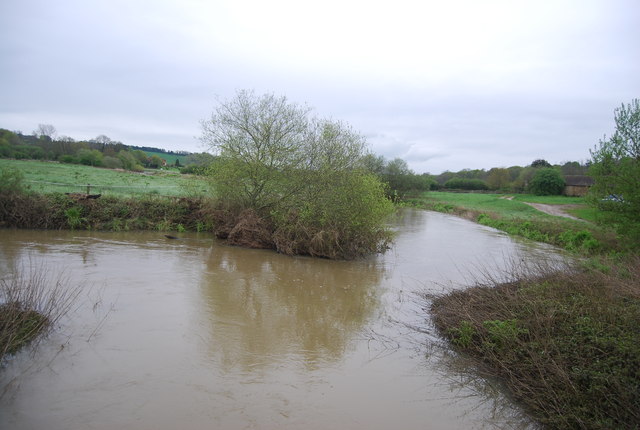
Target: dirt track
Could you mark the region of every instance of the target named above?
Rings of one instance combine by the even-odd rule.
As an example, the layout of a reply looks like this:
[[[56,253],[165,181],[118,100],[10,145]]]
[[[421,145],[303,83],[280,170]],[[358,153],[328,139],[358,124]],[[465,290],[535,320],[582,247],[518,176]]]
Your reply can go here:
[[[534,203],[522,202],[531,206],[540,211],[546,213],[550,215],[563,217],[572,219],[576,220],[580,220],[580,219],[569,214],[564,210],[576,207],[580,205],[550,205],[546,204]]]

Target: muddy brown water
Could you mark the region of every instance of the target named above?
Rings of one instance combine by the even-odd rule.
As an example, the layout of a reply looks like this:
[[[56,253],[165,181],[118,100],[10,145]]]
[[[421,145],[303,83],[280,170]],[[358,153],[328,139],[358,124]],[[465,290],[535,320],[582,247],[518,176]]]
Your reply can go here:
[[[507,258],[538,259],[549,255],[551,249],[529,242],[516,242],[500,232],[445,214],[407,210],[393,224],[398,233],[394,247],[385,254],[350,263],[281,255],[268,251],[242,249],[220,245],[206,235],[186,234],[173,241],[156,232],[130,233],[67,232],[0,230],[0,268],[2,275],[43,265],[52,272],[63,271],[71,284],[83,286],[76,306],[55,331],[32,350],[26,350],[9,360],[0,374],[0,429],[407,429],[525,428],[529,425],[515,417],[519,411],[505,397],[479,392],[425,346],[432,335],[413,330],[407,326],[429,326],[416,291],[462,288],[474,271],[485,266],[499,273]]]

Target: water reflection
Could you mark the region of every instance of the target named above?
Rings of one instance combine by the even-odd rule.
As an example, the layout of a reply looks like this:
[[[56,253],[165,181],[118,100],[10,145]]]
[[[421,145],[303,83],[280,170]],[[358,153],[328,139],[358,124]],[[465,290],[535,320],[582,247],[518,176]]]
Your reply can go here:
[[[380,303],[380,291],[378,287],[382,274],[382,268],[370,262],[339,262],[306,258],[292,258],[268,252],[244,250],[239,254],[235,248],[214,248],[207,260],[207,271],[200,286],[202,297],[202,311],[208,313],[208,318],[201,318],[209,325],[211,353],[224,369],[240,368],[245,371],[271,366],[284,359],[290,362],[298,360],[310,370],[326,363],[340,360],[351,341],[376,311]]]

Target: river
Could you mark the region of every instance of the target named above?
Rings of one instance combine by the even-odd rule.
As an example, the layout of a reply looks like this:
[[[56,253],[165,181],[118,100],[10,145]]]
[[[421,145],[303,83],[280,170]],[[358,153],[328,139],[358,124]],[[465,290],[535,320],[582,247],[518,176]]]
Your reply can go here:
[[[546,258],[551,250],[539,244],[513,240],[501,232],[449,215],[405,209],[392,226],[398,232],[394,247],[385,254],[350,262],[285,256],[269,251],[227,247],[202,234],[181,234],[179,240],[169,240],[157,232],[100,233],[96,232],[0,230],[0,269],[3,277],[14,271],[44,266],[52,272],[63,271],[70,284],[83,288],[74,308],[55,331],[32,350],[27,349],[10,359],[0,373],[0,429],[11,429],[389,429],[528,428],[528,423],[517,418],[518,410],[508,399],[479,392],[425,346],[433,335],[412,330],[411,326],[428,326],[428,319],[416,294],[421,291],[443,291],[468,285],[474,272],[487,268],[500,273],[509,258],[528,259]]]

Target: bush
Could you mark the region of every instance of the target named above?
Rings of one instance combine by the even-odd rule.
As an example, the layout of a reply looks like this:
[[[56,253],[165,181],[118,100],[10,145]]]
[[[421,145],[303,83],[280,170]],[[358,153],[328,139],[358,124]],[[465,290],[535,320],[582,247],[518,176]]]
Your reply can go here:
[[[123,168],[123,166],[122,161],[118,158],[110,156],[104,156],[102,162],[103,166],[110,169],[119,169]]]
[[[74,164],[80,164],[80,161],[76,156],[68,154],[64,154],[66,155],[61,155],[58,159],[61,163]]]
[[[24,176],[22,172],[14,168],[8,168],[4,169],[0,169],[0,199],[9,198],[7,197],[19,194],[23,194],[26,190],[24,183]]]
[[[300,200],[285,210],[271,213],[275,224],[274,241],[278,251],[288,254],[303,254],[328,258],[350,259],[386,250],[391,238],[390,234],[384,226],[384,222],[393,211],[393,204],[384,197],[385,188],[373,174],[346,172],[341,175],[336,174],[331,177],[318,178],[325,185],[309,190],[310,195]]]
[[[83,148],[77,151],[77,157],[80,163],[84,165],[95,166],[102,166],[103,159],[103,155],[100,151],[93,149],[95,150],[85,149]]]
[[[560,172],[553,168],[541,168],[535,171],[528,188],[530,192],[536,195],[561,195],[565,186],[565,182]]]

